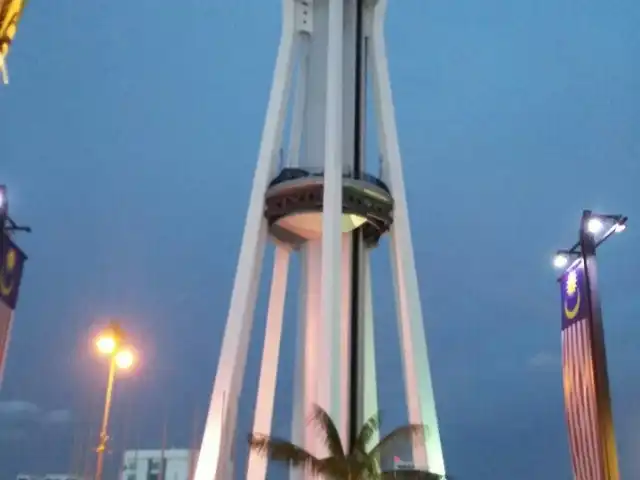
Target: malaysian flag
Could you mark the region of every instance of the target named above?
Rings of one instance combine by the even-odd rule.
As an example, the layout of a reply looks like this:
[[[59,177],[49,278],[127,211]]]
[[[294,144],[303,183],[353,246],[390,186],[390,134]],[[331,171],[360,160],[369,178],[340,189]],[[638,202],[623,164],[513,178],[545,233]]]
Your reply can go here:
[[[17,303],[24,262],[26,258],[25,254],[20,250],[6,233],[0,233],[3,236],[0,242],[0,382],[1,384],[5,364],[10,337],[14,311]]]
[[[586,285],[583,265],[582,261],[566,272],[561,279],[562,296],[562,369],[565,405],[571,455],[574,475],[576,480],[605,480],[605,472],[601,449],[602,440],[598,422],[598,410],[595,381],[595,373],[591,340],[592,321],[590,317],[589,296]]]

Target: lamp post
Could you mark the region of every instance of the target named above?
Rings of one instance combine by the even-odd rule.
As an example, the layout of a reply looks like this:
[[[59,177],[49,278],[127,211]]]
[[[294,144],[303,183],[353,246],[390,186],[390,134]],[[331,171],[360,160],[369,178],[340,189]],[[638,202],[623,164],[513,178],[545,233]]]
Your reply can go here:
[[[586,210],[582,214],[578,240],[570,249],[558,251],[553,262],[555,267],[563,271],[559,280],[562,286],[563,311],[562,322],[562,341],[563,379],[567,420],[575,478],[599,477],[605,480],[619,480],[619,473],[612,413],[602,313],[597,281],[596,249],[614,234],[622,232],[626,227],[627,217],[620,215],[605,215]]]
[[[120,369],[126,370],[132,367],[134,362],[134,355],[132,349],[125,345],[125,334],[118,323],[112,322],[96,339],[95,344],[98,352],[109,357],[109,368],[103,413],[98,446],[96,450],[97,454],[95,480],[102,480],[102,476],[104,460],[104,453],[106,449],[109,437],[108,434],[108,428],[112,399],[113,389],[117,370]]]
[[[14,320],[14,311],[17,305],[24,263],[28,257],[14,242],[14,233],[19,232],[31,232],[30,227],[17,225],[15,221],[9,216],[9,199],[7,186],[0,184],[0,307],[0,354],[0,387],[1,385],[11,337],[11,332]]]
[[[16,232],[24,232],[31,233],[31,228],[27,226],[17,224],[9,215],[9,202],[8,189],[6,185],[0,184],[0,254],[4,249],[4,235],[10,235]]]

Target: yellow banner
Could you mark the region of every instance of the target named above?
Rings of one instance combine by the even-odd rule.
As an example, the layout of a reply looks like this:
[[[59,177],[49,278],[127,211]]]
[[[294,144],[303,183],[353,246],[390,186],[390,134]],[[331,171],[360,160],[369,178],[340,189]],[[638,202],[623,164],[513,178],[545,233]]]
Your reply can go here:
[[[17,30],[17,26],[27,0],[0,0],[0,71],[2,75],[4,83],[8,83],[8,76],[6,66],[6,59]]]

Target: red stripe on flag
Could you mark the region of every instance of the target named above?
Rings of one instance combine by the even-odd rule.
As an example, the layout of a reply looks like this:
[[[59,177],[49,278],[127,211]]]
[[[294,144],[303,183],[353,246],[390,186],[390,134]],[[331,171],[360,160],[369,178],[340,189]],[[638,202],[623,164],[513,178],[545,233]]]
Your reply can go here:
[[[563,377],[566,413],[572,462],[576,480],[604,480],[604,472],[600,447],[600,439],[597,415],[597,406],[590,339],[589,322],[585,319],[577,322],[562,331],[562,343]]]
[[[0,384],[2,383],[7,355],[6,354],[9,343],[10,328],[14,312],[1,302],[0,303]]]
[[[573,379],[570,373],[571,364],[569,360],[569,355],[570,349],[568,345],[569,329],[562,331],[562,361],[563,383],[566,417],[571,457],[574,474],[578,476],[579,465],[576,450],[577,441],[575,433],[572,427],[573,423],[571,416],[574,410],[571,406],[571,402],[573,401],[572,390],[574,388]]]

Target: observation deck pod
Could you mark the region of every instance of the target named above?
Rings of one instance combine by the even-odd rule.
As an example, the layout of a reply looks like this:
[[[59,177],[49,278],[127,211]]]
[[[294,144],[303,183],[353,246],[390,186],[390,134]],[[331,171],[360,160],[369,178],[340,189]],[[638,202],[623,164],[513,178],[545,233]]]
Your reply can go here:
[[[307,241],[322,238],[322,222],[324,183],[324,171],[305,168],[284,168],[270,183],[265,196],[265,216],[268,222],[271,234],[278,240],[298,248]],[[388,231],[393,221],[393,211],[394,201],[389,189],[384,182],[375,176],[364,173],[357,176],[351,173],[343,173],[343,201],[342,230],[344,234],[362,227],[365,246],[375,246],[382,235]]]

